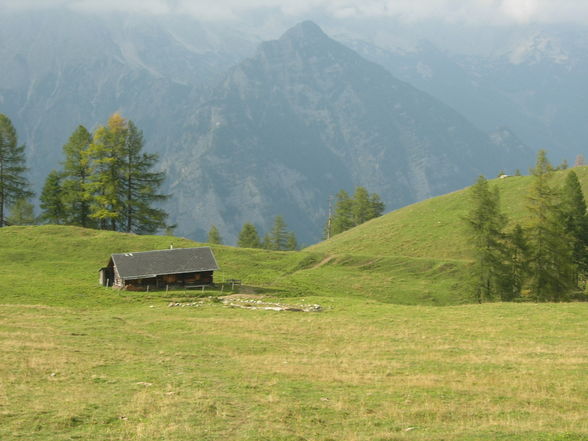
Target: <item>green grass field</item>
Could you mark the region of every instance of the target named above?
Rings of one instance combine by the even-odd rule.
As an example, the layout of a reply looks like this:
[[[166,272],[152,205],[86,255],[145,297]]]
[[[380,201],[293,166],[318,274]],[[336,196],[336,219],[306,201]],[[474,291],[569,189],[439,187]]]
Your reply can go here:
[[[269,440],[448,440],[513,440],[572,441],[588,439],[588,337],[588,304],[467,304],[461,284],[465,261],[342,254],[319,252],[274,252],[214,247],[222,271],[216,278],[241,278],[247,291],[290,304],[319,303],[323,312],[305,313],[233,309],[208,301],[197,307],[169,308],[169,301],[193,301],[201,292],[119,292],[97,286],[98,270],[113,252],[146,250],[197,245],[187,239],[130,235],[70,227],[48,226],[0,228],[0,440]],[[204,295],[219,296],[217,290]]]
[[[456,192],[426,200],[389,213],[336,236],[329,240],[312,246],[307,249],[315,252],[387,256],[424,257],[432,259],[471,259],[471,249],[468,244],[463,217],[467,215],[469,208],[469,196],[466,188]],[[491,181],[491,186],[497,186],[500,192],[502,209],[508,216],[512,224],[516,222],[524,225],[526,221],[526,198],[528,189],[532,182],[532,177],[528,176],[514,177],[504,179],[495,179]],[[588,166],[573,168],[583,186],[584,193],[588,195]],[[554,173],[553,186],[562,186],[568,170]]]

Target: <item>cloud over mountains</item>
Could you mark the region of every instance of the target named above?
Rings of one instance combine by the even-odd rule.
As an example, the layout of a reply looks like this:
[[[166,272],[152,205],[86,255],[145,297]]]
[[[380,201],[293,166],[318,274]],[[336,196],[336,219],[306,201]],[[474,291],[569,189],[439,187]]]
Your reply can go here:
[[[307,17],[318,13],[337,18],[359,18],[392,17],[410,22],[429,20],[477,24],[497,23],[528,23],[532,22],[547,23],[570,22],[588,24],[588,2],[584,0],[395,0],[364,0],[360,2],[356,0],[216,0],[212,2],[208,0],[0,0],[0,9],[21,10],[63,7],[78,11],[95,12],[127,12],[147,14],[188,14],[204,20],[237,20],[245,14],[258,11],[274,11],[290,17]]]

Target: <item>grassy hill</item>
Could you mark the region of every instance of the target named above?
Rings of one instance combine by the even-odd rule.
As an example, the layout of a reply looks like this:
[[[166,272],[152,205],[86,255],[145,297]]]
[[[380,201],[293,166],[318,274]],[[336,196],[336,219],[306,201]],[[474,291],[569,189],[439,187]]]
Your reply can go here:
[[[463,263],[430,259],[411,259],[382,256],[354,256],[342,254],[335,256],[317,252],[277,252],[221,246],[212,246],[222,270],[216,274],[216,280],[240,278],[250,291],[274,294],[281,297],[322,295],[329,297],[352,296],[392,303],[444,305],[467,302],[467,297],[459,287],[463,272]],[[61,226],[36,226],[31,227],[10,227],[0,229],[0,278],[3,282],[3,302],[35,304],[76,304],[120,302],[133,301],[138,295],[130,293],[113,293],[98,286],[98,270],[107,263],[110,253],[166,249],[172,242],[176,248],[202,245],[186,239],[161,236],[144,236]],[[185,293],[171,292],[170,298],[182,297]]]
[[[122,292],[98,286],[98,271],[113,253],[201,245],[182,238],[134,235],[60,226],[0,227],[0,439],[8,441],[124,440],[341,441],[445,440],[450,441],[579,441],[588,439],[586,366],[588,359],[584,325],[588,320],[588,304],[506,304],[458,305],[468,300],[464,286],[468,250],[461,240],[457,220],[468,204],[462,191],[405,208],[302,252],[278,252],[213,246],[221,270],[216,279],[243,279],[245,292],[264,296],[264,300],[298,305],[319,303],[324,311],[312,313],[233,309],[211,299],[183,308],[168,308],[168,302],[194,302],[203,294],[197,291]],[[499,181],[510,213],[521,212],[522,199],[511,190],[528,185],[528,177]],[[219,291],[209,290],[203,295],[219,297]],[[444,233],[454,242],[444,242]]]
[[[379,256],[399,256],[438,259],[468,259],[472,256],[466,240],[463,218],[469,210],[469,200],[467,188],[453,193],[420,202],[387,214],[336,236],[329,240],[309,247],[308,251],[336,254],[353,254]],[[532,176],[514,177],[503,179],[493,179],[491,185],[498,187],[501,195],[502,208],[512,221],[524,224],[526,215],[526,197],[528,189],[532,182]],[[577,173],[586,195],[588,195],[588,167],[578,167],[573,169]],[[567,171],[555,172],[553,185],[562,185]]]
[[[198,292],[120,292],[97,286],[98,271],[112,252],[145,250],[198,245],[188,240],[169,237],[142,236],[57,226],[0,228],[0,437],[3,441],[128,440],[330,441],[407,440],[488,441],[501,440],[580,441],[588,438],[586,365],[588,361],[584,324],[588,321],[588,304],[495,304],[437,307],[425,305],[456,303],[461,295],[457,282],[461,261],[305,252],[273,252],[214,246],[224,277],[244,279],[248,289],[290,304],[319,303],[325,308],[320,313],[295,313],[228,308],[213,301],[195,307],[169,308],[169,301],[193,301]],[[401,301],[424,304],[409,306],[385,303]]]

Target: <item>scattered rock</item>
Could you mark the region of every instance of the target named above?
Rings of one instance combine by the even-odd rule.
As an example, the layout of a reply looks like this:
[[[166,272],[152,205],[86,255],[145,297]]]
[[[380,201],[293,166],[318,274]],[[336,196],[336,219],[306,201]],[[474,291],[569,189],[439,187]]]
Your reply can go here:
[[[148,387],[152,386],[152,383],[144,382],[139,382],[135,383],[138,385],[142,385],[146,387]]]

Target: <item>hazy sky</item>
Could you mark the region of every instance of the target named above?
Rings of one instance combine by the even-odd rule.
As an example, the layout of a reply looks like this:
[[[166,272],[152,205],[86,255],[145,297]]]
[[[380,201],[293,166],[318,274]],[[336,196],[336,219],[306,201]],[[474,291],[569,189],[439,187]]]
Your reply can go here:
[[[446,22],[479,23],[579,22],[588,24],[588,0],[0,0],[0,7],[12,9],[32,9],[52,7],[67,7],[72,9],[91,12],[118,11],[154,14],[181,13],[193,15],[201,19],[216,20],[237,19],[246,13],[262,10],[273,10],[286,16],[302,18],[318,14],[341,18],[395,17],[409,22],[432,19],[439,19]]]

